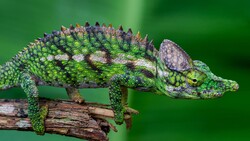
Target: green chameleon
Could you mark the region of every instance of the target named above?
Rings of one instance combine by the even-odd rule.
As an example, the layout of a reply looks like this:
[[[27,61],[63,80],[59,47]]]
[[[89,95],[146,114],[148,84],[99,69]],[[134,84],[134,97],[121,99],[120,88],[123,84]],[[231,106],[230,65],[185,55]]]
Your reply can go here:
[[[39,97],[37,86],[52,86],[65,88],[70,98],[78,103],[85,102],[79,93],[79,88],[109,88],[109,95],[112,108],[115,114],[114,120],[118,124],[122,124],[124,120],[124,112],[133,110],[128,107],[127,100],[127,88],[131,88],[137,90],[151,92],[160,95],[166,95],[174,98],[197,99],[204,99],[221,97],[225,91],[236,91],[239,86],[235,81],[227,80],[217,76],[212,73],[207,65],[200,61],[194,61],[176,44],[169,40],[165,40],[161,43],[159,51],[154,47],[153,43],[148,41],[148,36],[142,39],[139,33],[133,36],[131,28],[125,33],[121,26],[116,30],[110,24],[107,28],[105,24],[101,26],[97,23],[91,27],[88,22],[84,26],[76,25],[76,27],[70,26],[70,28],[61,27],[61,31],[53,31],[52,34],[44,34],[44,38],[40,38],[31,43],[14,57],[0,67],[0,89],[5,90],[14,87],[21,87],[27,95],[28,103],[28,115],[31,121],[34,131],[38,134],[44,134],[44,121],[48,111],[47,106],[39,107],[38,101]]]

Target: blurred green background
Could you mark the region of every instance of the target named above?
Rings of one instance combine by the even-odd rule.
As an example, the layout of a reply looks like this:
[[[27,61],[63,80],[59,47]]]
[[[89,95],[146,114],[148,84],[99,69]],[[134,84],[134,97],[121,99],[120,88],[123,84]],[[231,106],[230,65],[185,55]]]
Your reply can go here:
[[[158,48],[162,40],[167,38],[172,40],[179,44],[193,59],[197,59],[207,63],[215,74],[225,78],[229,78],[238,82],[240,86],[239,92],[235,93],[228,92],[223,98],[211,100],[177,100],[162,96],[157,96],[152,94],[130,91],[130,106],[140,111],[139,115],[134,116],[132,129],[126,131],[124,126],[120,126],[117,133],[112,132],[108,135],[111,141],[150,141],[154,140],[159,141],[193,141],[197,140],[202,141],[250,141],[250,104],[249,104],[250,92],[249,88],[250,64],[250,0],[211,0],[207,1],[193,0],[186,1],[164,0],[70,0],[45,0],[41,1],[23,0],[0,0],[0,64],[4,63],[30,42],[38,37],[42,37],[44,32],[50,32],[55,29],[59,30],[61,25],[69,26],[71,24],[79,23],[84,24],[85,20],[93,24],[97,21],[101,23],[111,23],[117,28],[121,23],[126,31],[130,26],[135,33],[139,30],[143,35],[148,34],[150,39],[154,39],[154,44]],[[48,134],[44,136],[38,136],[31,132],[11,131],[6,131],[0,130],[0,141],[12,140],[19,141],[64,141],[68,140],[75,141],[80,141],[80,139]],[[109,103],[107,89],[86,89],[81,91],[88,101],[95,101],[105,103]],[[61,88],[43,87],[39,87],[41,97],[60,98],[67,98],[65,90]],[[15,88],[10,90],[0,92],[0,98],[25,98],[24,92],[19,88]]]

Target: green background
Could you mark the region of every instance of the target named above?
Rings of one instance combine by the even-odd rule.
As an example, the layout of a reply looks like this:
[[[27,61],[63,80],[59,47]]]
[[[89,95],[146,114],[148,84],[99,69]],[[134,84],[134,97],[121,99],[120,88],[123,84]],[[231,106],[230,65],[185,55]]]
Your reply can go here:
[[[154,39],[154,44],[158,48],[163,39],[171,39],[180,45],[193,59],[197,59],[207,63],[213,72],[219,76],[236,80],[241,87],[237,93],[228,92],[223,98],[210,100],[178,100],[169,98],[165,96],[158,96],[153,94],[130,91],[130,106],[140,111],[139,115],[134,116],[132,129],[126,131],[124,126],[120,126],[118,133],[111,132],[109,135],[111,141],[150,141],[154,140],[161,141],[192,141],[196,140],[203,141],[250,141],[250,106],[249,102],[250,94],[249,88],[250,64],[250,0],[211,0],[207,1],[193,0],[186,1],[164,0],[112,0],[44,0],[40,1],[24,0],[0,0],[0,63],[2,64],[13,56],[25,46],[36,38],[42,36],[45,31],[49,33],[54,29],[59,30],[61,25],[68,26],[77,23],[84,24],[85,20],[93,24],[97,21],[101,23],[111,23],[117,28],[121,23],[126,31],[130,26],[135,33],[139,30],[143,35],[148,34],[150,39]],[[68,140],[75,141],[80,141],[80,139],[48,134],[44,136],[38,136],[31,132],[11,131],[0,131],[0,141],[10,140],[21,141],[64,141]],[[95,101],[105,103],[109,103],[107,89],[86,89],[81,91],[88,101]],[[39,87],[41,97],[60,98],[67,98],[65,90],[61,88],[43,87]],[[24,92],[19,88],[15,88],[10,90],[0,92],[0,98],[25,98]]]

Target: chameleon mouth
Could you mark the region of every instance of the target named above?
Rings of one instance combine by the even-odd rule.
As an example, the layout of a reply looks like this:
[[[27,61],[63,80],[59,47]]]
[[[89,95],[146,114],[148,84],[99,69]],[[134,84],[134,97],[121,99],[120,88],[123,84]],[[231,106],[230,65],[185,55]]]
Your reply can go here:
[[[213,92],[209,91],[211,92],[207,92],[202,95],[201,94],[201,98],[206,98],[204,99],[209,98],[218,98],[223,96],[223,93],[221,92],[214,92],[216,91]]]
[[[224,95],[220,92],[218,92],[214,94],[214,97],[222,97]]]

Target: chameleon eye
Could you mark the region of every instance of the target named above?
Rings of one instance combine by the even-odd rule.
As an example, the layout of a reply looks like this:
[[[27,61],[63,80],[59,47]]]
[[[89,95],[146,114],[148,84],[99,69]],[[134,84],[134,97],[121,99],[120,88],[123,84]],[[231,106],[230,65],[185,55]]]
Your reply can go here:
[[[197,79],[192,79],[192,80],[195,84],[197,81]]]
[[[204,73],[197,70],[193,70],[189,72],[188,72],[186,77],[186,81],[190,86],[197,87],[201,85],[204,81],[207,76]]]

